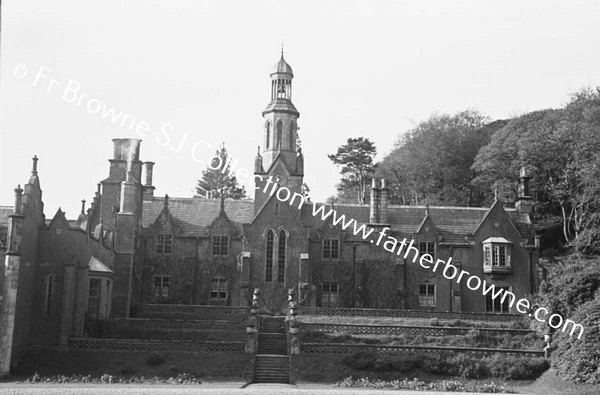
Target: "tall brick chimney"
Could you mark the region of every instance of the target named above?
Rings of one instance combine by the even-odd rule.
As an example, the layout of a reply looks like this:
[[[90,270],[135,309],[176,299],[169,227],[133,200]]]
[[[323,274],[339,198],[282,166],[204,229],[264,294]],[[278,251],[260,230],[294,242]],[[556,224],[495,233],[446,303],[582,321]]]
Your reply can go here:
[[[519,213],[524,214],[531,214],[533,206],[533,199],[530,195],[529,188],[529,181],[531,177],[527,176],[525,167],[522,167],[520,170],[518,190],[518,196],[515,202],[515,207]]]
[[[374,224],[379,223],[380,213],[380,200],[381,192],[380,188],[377,188],[375,179],[372,179],[372,182],[370,194],[370,223]]]
[[[389,219],[388,216],[388,195],[389,191],[386,186],[385,179],[381,179],[380,201],[379,204],[379,223],[387,224]]]
[[[147,161],[143,163],[143,170],[142,174],[143,182],[143,201],[152,201],[155,188],[153,185],[153,170],[154,162]]]
[[[116,138],[112,140],[113,142],[113,158],[109,160],[110,164],[109,177],[101,182],[102,186],[102,195],[100,201],[101,205],[100,214],[100,220],[105,228],[105,230],[115,230],[116,209],[123,210],[121,199],[123,197],[122,188],[122,183],[127,181],[134,184],[137,190],[136,195],[138,200],[142,199],[141,185],[140,183],[141,179],[142,163],[139,159],[140,147],[141,140],[129,138]],[[141,213],[141,202],[136,201],[136,207],[138,210],[131,211],[138,215]]]

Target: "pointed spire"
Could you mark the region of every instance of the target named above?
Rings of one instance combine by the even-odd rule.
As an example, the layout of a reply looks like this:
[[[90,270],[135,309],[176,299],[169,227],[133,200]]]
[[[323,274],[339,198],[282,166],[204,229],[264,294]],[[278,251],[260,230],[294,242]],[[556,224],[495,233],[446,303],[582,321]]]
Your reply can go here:
[[[37,164],[38,160],[37,155],[34,155],[33,159],[32,157],[33,162],[32,175],[37,175]]]

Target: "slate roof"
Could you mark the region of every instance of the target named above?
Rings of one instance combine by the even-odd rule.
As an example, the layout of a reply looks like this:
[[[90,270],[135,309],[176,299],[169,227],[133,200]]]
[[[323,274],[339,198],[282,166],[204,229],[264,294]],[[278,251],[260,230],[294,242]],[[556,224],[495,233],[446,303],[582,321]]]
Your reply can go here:
[[[8,227],[8,216],[13,213],[13,206],[0,206],[0,247],[6,246]]]
[[[462,243],[466,242],[464,236],[473,234],[490,208],[452,207],[429,206],[429,216],[435,225],[438,232],[443,238],[444,242]],[[426,215],[427,207],[423,206],[403,206],[391,205],[388,209],[388,222],[393,232],[404,234],[417,233]],[[338,215],[345,215],[347,220],[354,219],[361,224],[369,224],[369,205],[334,204],[334,209]],[[515,209],[504,209],[523,237],[529,237],[531,225],[527,216],[519,214]],[[302,208],[301,216],[303,225],[315,228],[321,227],[323,223],[320,213],[314,217],[312,213],[313,207],[312,203],[305,203]],[[328,204],[327,211],[332,207]]]
[[[429,215],[442,239],[442,242],[453,243],[466,243],[465,236],[473,234],[490,208],[451,207],[429,206]],[[192,198],[169,198],[168,206],[175,226],[179,228],[182,235],[201,235],[207,233],[207,228],[218,216],[220,212],[220,200],[216,199]],[[403,206],[391,205],[388,209],[389,224],[395,234],[409,235],[418,232],[426,216],[427,206]],[[254,201],[249,199],[241,200],[226,199],[225,204],[225,212],[230,220],[239,227],[243,224],[252,222],[254,218]],[[369,224],[369,205],[341,204],[335,204],[334,208],[338,216],[345,215],[347,221],[354,219],[360,224]],[[164,198],[154,198],[153,201],[144,201],[142,223],[144,227],[149,227],[156,221],[164,206]],[[313,203],[305,203],[301,210],[301,224],[314,230],[324,226],[320,214],[312,216]],[[523,237],[530,237],[531,224],[527,215],[520,215],[516,209],[504,209]],[[349,227],[347,234],[347,238],[361,240],[360,235],[354,236]],[[332,207],[327,204],[326,213]]]
[[[198,235],[206,233],[206,229],[218,216],[220,212],[221,203],[220,199],[189,198],[173,198],[169,197],[168,202],[169,210],[174,220],[174,225],[179,228],[181,235]],[[232,223],[241,229],[241,225],[252,221],[254,217],[254,201],[246,199],[240,200],[226,199],[224,204],[225,212]],[[143,201],[142,226],[148,227],[154,224],[164,207],[164,198],[155,198],[151,201]]]

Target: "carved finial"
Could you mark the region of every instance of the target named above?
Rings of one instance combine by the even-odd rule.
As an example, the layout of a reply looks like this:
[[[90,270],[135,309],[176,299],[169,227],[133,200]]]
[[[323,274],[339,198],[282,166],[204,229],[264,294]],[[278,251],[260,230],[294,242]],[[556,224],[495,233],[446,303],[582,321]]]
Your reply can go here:
[[[33,159],[32,157],[33,163],[32,174],[37,174],[37,164],[38,160],[37,155],[34,155]]]
[[[81,214],[85,214],[85,208],[86,200],[84,199],[81,200],[82,205],[81,210]]]
[[[257,155],[260,155],[260,146],[257,146]]]
[[[283,59],[284,51],[284,42],[282,39],[281,50],[281,56]]]
[[[164,207],[168,207],[169,203],[169,198],[168,194],[166,194],[164,200]]]

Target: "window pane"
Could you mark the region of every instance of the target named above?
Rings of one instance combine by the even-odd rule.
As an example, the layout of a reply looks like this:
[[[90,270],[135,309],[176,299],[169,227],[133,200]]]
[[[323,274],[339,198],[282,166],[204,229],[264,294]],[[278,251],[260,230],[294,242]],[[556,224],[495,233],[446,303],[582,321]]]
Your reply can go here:
[[[286,246],[286,234],[283,230],[279,232],[278,265],[278,271],[277,275],[278,279],[278,282],[284,282],[285,278],[285,268]]]
[[[327,239],[323,240],[323,258],[329,259],[330,257],[331,259],[331,241],[330,239]]]
[[[500,246],[498,247],[499,251],[499,266],[506,266],[506,253],[505,246]]]
[[[335,239],[333,240],[331,240],[331,258],[334,259],[338,259],[339,255],[339,240]]]
[[[266,250],[266,257],[265,280],[267,282],[272,282],[273,260],[273,249],[274,235],[272,230],[267,231]]]
[[[337,282],[334,282],[330,283],[330,292],[335,293],[339,292],[338,291],[338,286]]]
[[[322,282],[322,288],[323,292],[329,292],[330,290],[330,284],[328,282],[324,282],[323,284]]]

